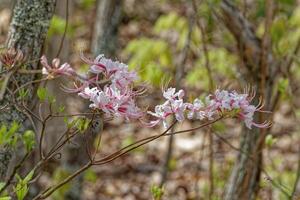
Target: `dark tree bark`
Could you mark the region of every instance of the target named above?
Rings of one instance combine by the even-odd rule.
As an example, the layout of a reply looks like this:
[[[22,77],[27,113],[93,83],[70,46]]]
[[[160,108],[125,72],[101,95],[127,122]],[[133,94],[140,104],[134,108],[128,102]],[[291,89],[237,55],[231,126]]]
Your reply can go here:
[[[14,9],[7,42],[7,48],[14,48],[22,51],[26,58],[26,61],[31,62],[26,65],[27,69],[37,69],[42,48],[48,29],[50,20],[53,14],[55,7],[55,0],[19,0]],[[0,122],[9,125],[15,120],[22,124],[21,130],[27,126],[26,121],[27,118],[25,114],[19,111],[15,105],[11,103],[12,98],[7,91],[4,95],[3,99],[0,103],[0,106],[9,105],[6,112],[0,112]],[[9,147],[0,148],[0,178],[2,181],[7,172],[7,169],[13,153]],[[13,74],[10,79],[14,78],[18,85],[22,85],[35,79],[35,75],[25,75]],[[16,84],[12,84],[11,80],[7,86],[12,91],[16,89]],[[33,91],[31,86],[29,92],[28,100],[33,97]]]
[[[266,107],[265,110],[271,110],[271,94],[276,74],[276,67],[278,63],[274,60],[271,51],[265,52],[267,56],[263,56],[263,43],[256,35],[250,23],[242,14],[230,0],[223,0],[221,4],[223,15],[222,19],[225,25],[232,34],[236,40],[240,58],[246,68],[246,71],[244,75],[245,80],[257,88],[258,93],[254,99],[254,103],[259,101],[259,95],[263,95]],[[241,151],[238,155],[225,191],[225,200],[254,199],[259,189],[259,185],[262,163],[262,150],[264,138],[266,134],[262,134],[260,130],[256,128],[248,129],[243,127],[240,145]],[[262,68],[268,66],[264,77],[262,74]],[[261,116],[255,116],[254,120],[258,121],[262,120]],[[261,82],[264,81],[264,87],[261,87]]]

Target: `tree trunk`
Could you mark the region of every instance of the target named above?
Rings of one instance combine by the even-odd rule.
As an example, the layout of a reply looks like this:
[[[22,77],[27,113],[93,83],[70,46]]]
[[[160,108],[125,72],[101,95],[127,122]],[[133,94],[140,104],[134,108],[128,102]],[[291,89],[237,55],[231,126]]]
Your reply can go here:
[[[270,104],[273,85],[275,78],[275,69],[277,64],[274,60],[271,51],[266,52],[265,59],[263,56],[262,41],[258,38],[257,38],[253,29],[248,21],[230,0],[223,0],[221,4],[223,15],[222,21],[235,38],[236,39],[240,58],[246,68],[244,76],[247,81],[257,88],[258,94],[264,96],[265,105],[267,105],[265,109],[270,110],[271,108]],[[262,164],[262,150],[265,134],[258,129],[254,127],[250,130],[245,127],[243,127],[240,145],[241,152],[237,155],[237,160],[234,166],[225,191],[225,200],[254,199],[258,191]],[[268,66],[266,73],[266,77],[262,75],[263,61],[267,62],[264,64]],[[259,121],[263,118],[256,115],[254,121]],[[258,103],[259,99],[257,94],[254,103]],[[261,87],[261,81],[265,82],[264,87]]]
[[[48,29],[50,20],[53,14],[55,7],[55,0],[20,0],[15,6],[9,32],[7,43],[7,48],[12,48],[21,50],[29,63],[26,66],[27,69],[37,69],[42,48]],[[4,105],[8,104],[7,112],[0,112],[0,122],[8,125],[15,121],[16,121],[22,124],[21,130],[24,130],[28,124],[26,123],[27,119],[26,115],[18,110],[15,105],[11,103],[12,97],[6,92],[0,104],[1,108]],[[6,175],[9,163],[12,156],[12,150],[8,147],[0,148],[0,179],[2,180]],[[35,79],[35,75],[27,75],[13,74],[12,76],[20,86]],[[7,86],[10,90],[16,90],[16,85],[10,82]],[[34,96],[33,93],[32,86],[30,86],[28,100]]]
[[[94,32],[93,36],[92,49],[93,54],[97,55],[100,54],[104,54],[107,56],[112,56],[115,54],[117,45],[117,38],[118,26],[120,22],[121,18],[121,11],[122,5],[120,0],[99,0],[97,4],[97,8],[96,19],[94,27]]]
[[[117,36],[118,26],[120,22],[121,16],[121,3],[117,0],[100,0],[97,4],[96,18],[94,26],[93,40],[92,45],[92,53],[96,56],[99,54],[104,54],[108,57],[114,56],[116,52],[117,42]],[[85,152],[86,145],[85,140],[82,136],[79,136],[74,139],[74,141],[78,146],[71,145],[64,148],[64,155],[66,159],[62,162],[68,171],[73,171],[88,162],[88,156],[81,152]],[[64,196],[64,199],[69,200],[77,200],[82,199],[83,181],[83,175],[80,175],[74,179],[70,188]],[[97,134],[101,134],[97,128],[97,125],[95,129],[88,131],[87,141],[92,145],[95,138]],[[83,109],[85,110],[89,109],[89,105],[87,103]],[[95,124],[97,122],[101,123],[101,119],[96,119],[94,119]]]
[[[13,2],[13,0],[0,0],[0,10],[5,8],[9,8]]]

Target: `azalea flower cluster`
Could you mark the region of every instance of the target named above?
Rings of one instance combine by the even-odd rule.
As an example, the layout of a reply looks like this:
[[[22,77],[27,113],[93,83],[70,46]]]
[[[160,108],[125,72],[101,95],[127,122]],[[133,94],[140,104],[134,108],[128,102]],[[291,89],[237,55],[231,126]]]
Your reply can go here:
[[[190,119],[205,120],[214,120],[222,116],[229,115],[237,118],[244,122],[246,126],[250,129],[254,126],[260,128],[266,128],[271,125],[267,122],[260,124],[253,122],[253,117],[255,112],[261,111],[263,105],[254,106],[250,104],[253,97],[251,97],[247,94],[238,94],[237,92],[233,91],[230,92],[225,90],[216,90],[214,94],[206,97],[204,102],[197,98],[191,103],[185,103],[183,100],[184,95],[184,91],[180,89],[177,93],[175,88],[170,88],[163,92],[163,95],[166,100],[164,103],[155,107],[155,112],[148,111],[148,113],[156,118],[156,120],[151,121],[149,125],[154,126],[162,122],[165,128],[168,128],[167,119],[169,116],[174,115],[177,121],[181,122],[186,118]]]
[[[41,63],[43,67],[42,70],[42,74],[47,75],[49,79],[50,78],[53,78],[57,76],[62,75],[71,76],[76,74],[74,70],[68,63],[63,63],[65,64],[60,65],[60,59],[57,58],[53,59],[51,65],[49,64],[47,59],[46,56],[43,55],[41,58]]]
[[[65,88],[66,91],[75,92],[82,98],[87,99],[91,102],[90,107],[94,109],[99,109],[107,115],[111,117],[123,117],[128,120],[133,119],[138,119],[148,126],[152,127],[157,125],[162,122],[165,128],[168,128],[167,120],[169,116],[175,116],[176,121],[181,122],[186,119],[195,120],[214,120],[222,116],[228,116],[237,118],[245,123],[250,130],[254,126],[260,128],[267,128],[271,124],[267,122],[260,124],[253,122],[253,117],[255,112],[262,112],[263,105],[260,103],[256,106],[250,104],[254,96],[247,93],[239,94],[235,91],[217,90],[212,94],[207,96],[203,101],[197,98],[191,103],[184,101],[185,92],[180,89],[177,93],[175,88],[169,88],[163,92],[163,97],[167,100],[162,104],[156,106],[154,112],[149,111],[145,112],[138,107],[135,100],[139,93],[133,90],[133,82],[139,78],[134,71],[129,71],[128,66],[123,63],[105,58],[103,55],[100,55],[93,60],[82,56],[82,60],[89,65],[89,72],[83,76],[78,74],[72,69],[68,63],[60,64],[59,59],[54,59],[51,66],[48,63],[46,57],[41,57],[41,62],[43,66],[42,73],[51,78],[56,76],[63,75],[74,78],[80,83],[75,85],[75,89],[69,89]],[[144,123],[144,117],[146,113],[156,118],[148,123]]]
[[[91,101],[90,108],[99,109],[109,116],[116,117],[122,116],[128,120],[141,118],[144,114],[135,102],[135,98],[138,94],[138,92],[133,90],[133,82],[138,79],[137,74],[129,70],[127,65],[123,63],[105,58],[103,55],[100,55],[93,60],[92,60],[82,56],[82,60],[89,65],[89,72],[83,76],[78,74],[66,63],[60,66],[59,65],[59,60],[55,58],[52,62],[52,66],[48,64],[46,59],[44,56],[40,59],[43,66],[42,72],[49,77],[52,77],[60,75],[64,75],[74,77],[79,81],[79,86],[77,84],[75,89],[71,89],[65,88],[66,91],[71,92],[75,92],[83,98]]]

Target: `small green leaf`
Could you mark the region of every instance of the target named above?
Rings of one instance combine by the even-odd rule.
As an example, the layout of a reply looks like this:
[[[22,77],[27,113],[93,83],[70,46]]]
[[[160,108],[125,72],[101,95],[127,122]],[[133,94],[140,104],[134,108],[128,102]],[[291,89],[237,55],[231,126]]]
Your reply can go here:
[[[21,88],[19,91],[19,96],[22,100],[23,99],[28,96],[29,92],[29,90],[24,88]]]
[[[65,106],[61,105],[58,107],[58,112],[61,113],[65,111]]]
[[[47,93],[48,93],[46,88],[40,87],[39,89],[38,87],[37,94],[37,95],[40,101],[45,101],[47,97]]]
[[[6,142],[4,138],[5,138],[5,135],[7,131],[7,129],[6,125],[2,124],[0,130],[0,145],[7,143]]]
[[[16,177],[18,181],[17,185],[14,188],[14,190],[16,194],[18,200],[23,200],[27,194],[29,190],[28,183],[32,178],[34,174],[34,170],[33,170],[29,172],[23,180],[17,173],[16,176]]]
[[[10,138],[18,131],[20,126],[18,122],[14,121],[12,122],[14,123],[12,123],[10,128],[6,134],[5,137],[6,140],[12,139]]]
[[[278,91],[282,94],[286,93],[287,89],[289,85],[289,80],[287,79],[280,79],[278,83]]]
[[[56,102],[56,98],[52,95],[48,95],[48,100],[50,104],[52,104]]]
[[[30,180],[32,180],[34,174],[34,170],[31,170],[26,176],[23,181],[27,184]]]
[[[24,145],[27,151],[28,152],[29,152],[34,148],[35,144],[35,135],[33,131],[29,130],[25,131],[25,132],[22,137]]]
[[[82,133],[87,130],[88,126],[89,128],[90,120],[86,118],[78,118],[78,119],[75,126],[76,126],[77,129]]]
[[[164,189],[163,187],[159,187],[159,186],[154,185],[152,186],[151,187],[150,191],[152,195],[152,196],[154,199],[155,200],[160,200],[162,197],[164,193]]]
[[[278,140],[275,138],[270,134],[266,136],[265,140],[265,144],[269,147],[273,146],[273,144]]]
[[[24,183],[24,182],[18,174],[16,174],[17,180],[18,178],[18,182],[17,184],[14,188],[14,190],[16,194],[18,200],[23,200],[25,197],[29,189],[26,183]]]
[[[97,175],[92,169],[88,169],[85,173],[84,176],[84,180],[94,183],[95,183],[97,179]]]
[[[89,9],[93,7],[96,1],[97,0],[81,0],[80,2],[80,6],[81,6],[85,9]]]
[[[13,146],[11,147],[15,148],[19,138],[21,137],[17,134],[15,134],[14,137],[11,138],[9,142],[10,146]]]
[[[17,174],[15,175],[17,179],[19,182],[23,180],[22,179],[19,174]]]
[[[0,190],[4,187],[5,183],[6,182],[0,182]]]

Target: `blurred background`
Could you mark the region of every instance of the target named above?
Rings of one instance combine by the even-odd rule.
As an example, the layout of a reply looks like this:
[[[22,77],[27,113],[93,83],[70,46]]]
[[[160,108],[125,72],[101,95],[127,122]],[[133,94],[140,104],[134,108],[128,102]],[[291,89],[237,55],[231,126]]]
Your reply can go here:
[[[273,113],[257,117],[257,119],[274,121],[271,129],[260,131],[255,129],[247,131],[238,120],[226,120],[219,122],[208,128],[171,137],[165,137],[145,145],[107,165],[90,168],[80,179],[82,189],[74,189],[76,182],[71,182],[55,193],[50,199],[119,200],[132,200],[155,199],[155,195],[163,191],[162,199],[236,199],[232,196],[238,194],[240,199],[251,199],[243,195],[257,194],[252,199],[300,199],[300,136],[299,127],[300,105],[300,62],[298,54],[300,46],[300,1],[294,0],[223,0],[119,0],[58,0],[47,36],[47,41],[42,49],[50,60],[58,56],[64,62],[68,62],[79,72],[88,69],[79,56],[81,51],[91,57],[101,54],[128,64],[130,68],[138,71],[141,84],[147,88],[147,95],[139,97],[139,104],[145,106],[150,105],[150,110],[162,102],[161,88],[166,85],[184,89],[187,93],[187,100],[205,96],[217,88],[241,91],[250,85],[257,90],[257,95],[262,97],[266,103],[266,109]],[[163,127],[149,128],[141,128],[140,123],[126,123],[121,118],[104,123],[103,142],[99,156],[103,156],[137,140],[163,131]],[[57,162],[50,163],[43,175],[39,179],[38,184],[43,188],[61,180],[78,167],[84,154],[76,145],[70,144]],[[56,97],[60,105],[64,105],[68,113],[83,112],[88,109],[88,104],[74,95],[67,95],[59,88],[62,82],[68,84],[64,79],[47,82],[47,87]],[[0,44],[5,43],[15,1],[0,0]],[[62,120],[54,119],[47,128],[46,145],[51,145],[65,127]],[[200,124],[196,121],[186,121],[176,126],[176,130],[188,129]],[[256,156],[255,161],[241,152],[245,151]],[[76,193],[66,197],[70,191]]]

